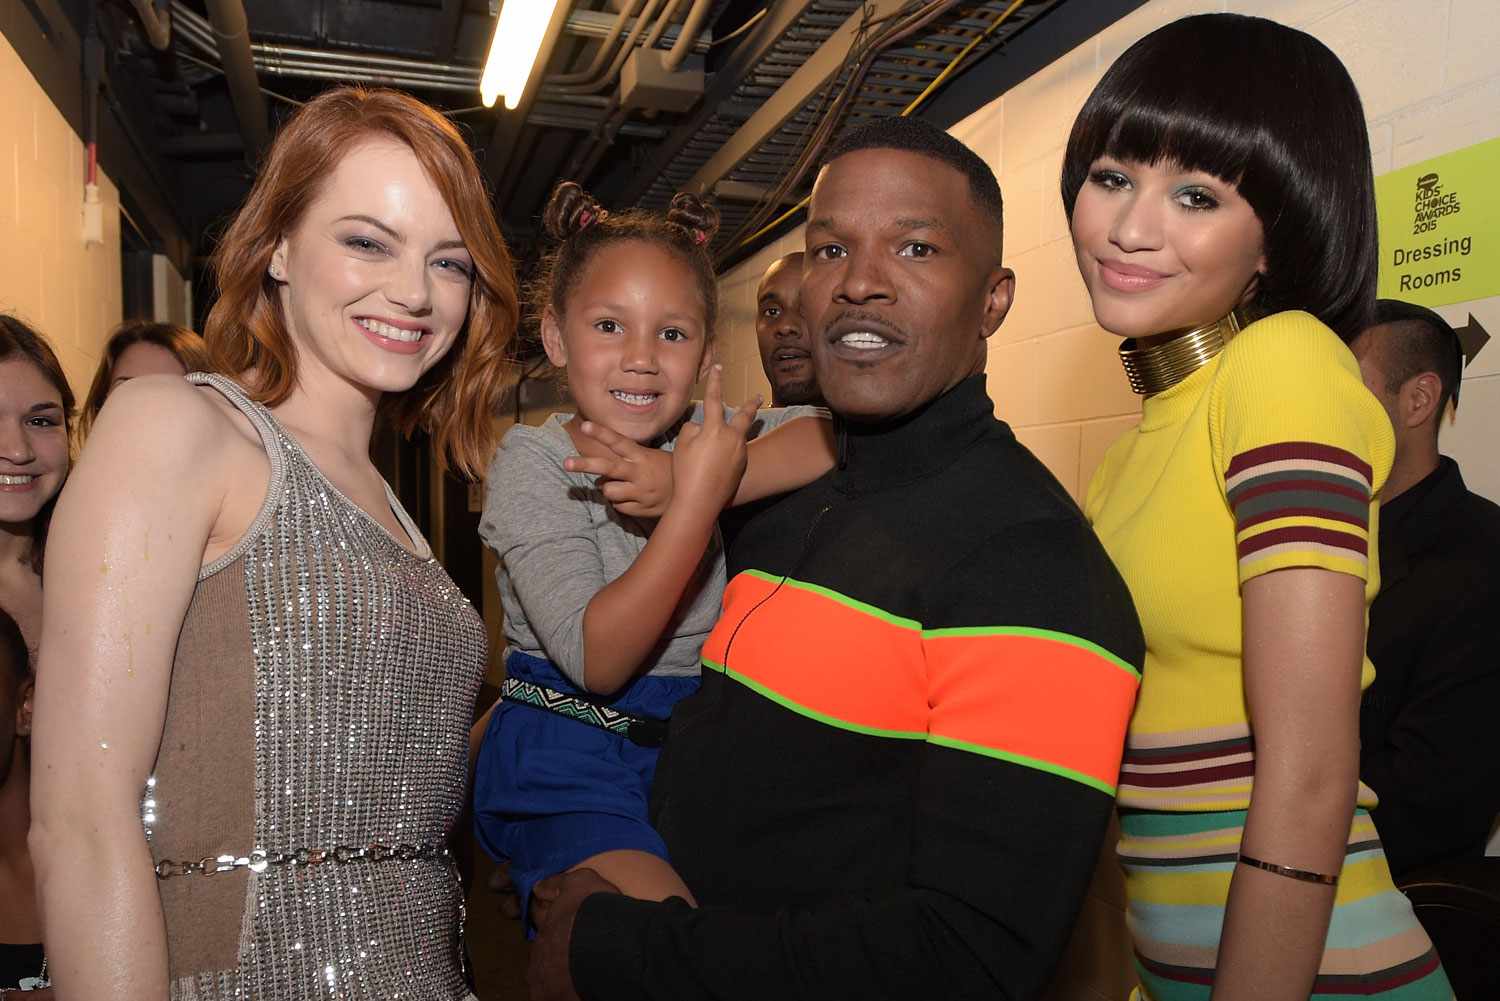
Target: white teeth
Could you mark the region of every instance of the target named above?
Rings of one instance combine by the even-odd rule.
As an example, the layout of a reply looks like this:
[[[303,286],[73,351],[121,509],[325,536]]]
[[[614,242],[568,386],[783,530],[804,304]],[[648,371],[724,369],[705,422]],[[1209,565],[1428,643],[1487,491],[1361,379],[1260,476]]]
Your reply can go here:
[[[638,394],[621,391],[611,391],[611,394],[617,399],[630,405],[643,406],[648,405],[655,401],[659,394],[649,393]]]
[[[365,329],[385,338],[405,342],[413,342],[419,340],[422,334],[422,330],[410,330],[393,326],[371,318],[359,318],[354,321]]]
[[[25,474],[12,475],[6,474],[0,474],[0,486],[9,486],[13,485],[17,486],[30,484],[36,477],[35,475]]]
[[[842,335],[839,339],[839,343],[859,350],[875,350],[887,346],[890,342],[879,335],[868,331],[855,331]]]

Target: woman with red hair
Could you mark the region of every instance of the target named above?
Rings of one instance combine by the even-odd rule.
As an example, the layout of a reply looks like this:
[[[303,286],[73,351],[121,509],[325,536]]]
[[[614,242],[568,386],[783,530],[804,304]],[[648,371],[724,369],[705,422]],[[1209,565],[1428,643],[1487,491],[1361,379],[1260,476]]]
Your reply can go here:
[[[473,476],[491,453],[492,412],[507,383],[506,351],[518,318],[514,272],[471,152],[450,122],[401,93],[341,88],[312,100],[283,127],[248,199],[214,253],[220,292],[205,335],[216,374],[135,378],[110,394],[55,517],[38,698],[33,843],[53,980],[61,998],[467,998],[459,956],[462,898],[445,842],[464,802],[471,716],[485,661],[485,629],[369,460],[376,420],[429,435],[442,462]]]

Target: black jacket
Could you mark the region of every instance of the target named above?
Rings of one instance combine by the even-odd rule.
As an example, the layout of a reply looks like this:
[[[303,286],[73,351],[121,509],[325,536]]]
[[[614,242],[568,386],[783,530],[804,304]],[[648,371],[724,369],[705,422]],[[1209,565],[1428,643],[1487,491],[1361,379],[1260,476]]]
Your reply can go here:
[[[1379,530],[1381,589],[1371,608],[1368,650],[1377,678],[1365,694],[1361,714],[1361,777],[1380,797],[1372,815],[1394,874],[1430,863],[1481,855],[1500,806],[1500,726],[1494,721],[1500,709],[1500,507],[1468,491],[1454,460],[1443,456],[1434,473],[1381,507]]]
[[[574,927],[569,967],[584,999],[797,1001],[1030,998],[1040,993],[1067,939],[1103,838],[1144,652],[1139,626],[1124,583],[1070,498],[994,415],[981,375],[965,381],[898,426],[875,430],[841,427],[842,466],[753,519],[732,554],[723,616],[705,646],[703,689],[677,705],[657,775],[655,820],[700,908],[600,894],[585,900]]]

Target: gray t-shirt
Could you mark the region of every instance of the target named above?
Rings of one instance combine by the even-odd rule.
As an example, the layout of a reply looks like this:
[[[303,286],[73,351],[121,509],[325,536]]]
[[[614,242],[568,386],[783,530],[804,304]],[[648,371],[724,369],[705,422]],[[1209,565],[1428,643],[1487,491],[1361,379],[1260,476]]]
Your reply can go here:
[[[500,558],[497,581],[505,618],[506,655],[515,650],[551,661],[575,685],[583,689],[583,616],[589,602],[606,585],[621,576],[644,549],[654,522],[623,516],[595,489],[593,476],[564,470],[563,460],[578,453],[564,425],[572,414],[554,414],[538,427],[516,425],[505,435],[486,476],[486,499],[480,525],[481,538]],[[657,676],[698,676],[701,648],[720,613],[726,573],[722,542],[717,529],[661,640],[641,665]],[[790,419],[827,414],[815,407],[795,407],[760,411],[754,430],[760,434]],[[703,409],[698,404],[690,419],[701,423]],[[672,450],[675,434],[660,447]]]

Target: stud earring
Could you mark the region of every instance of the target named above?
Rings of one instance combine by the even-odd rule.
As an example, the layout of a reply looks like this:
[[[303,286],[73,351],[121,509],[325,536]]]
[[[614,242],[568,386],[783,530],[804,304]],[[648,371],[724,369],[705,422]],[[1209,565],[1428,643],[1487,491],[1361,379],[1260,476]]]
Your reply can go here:
[[[280,269],[274,265],[269,266],[269,274],[272,279],[279,282],[283,280],[283,275]]]

